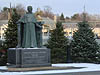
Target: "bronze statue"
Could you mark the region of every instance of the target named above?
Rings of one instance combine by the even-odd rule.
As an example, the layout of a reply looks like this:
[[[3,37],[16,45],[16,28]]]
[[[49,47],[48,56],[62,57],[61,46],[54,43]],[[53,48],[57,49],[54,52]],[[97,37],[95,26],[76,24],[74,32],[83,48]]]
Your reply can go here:
[[[42,24],[44,23],[40,22],[37,22],[37,21],[33,13],[32,12],[32,6],[28,6],[27,8],[28,12],[17,22],[18,26],[18,47],[27,48],[42,47]]]

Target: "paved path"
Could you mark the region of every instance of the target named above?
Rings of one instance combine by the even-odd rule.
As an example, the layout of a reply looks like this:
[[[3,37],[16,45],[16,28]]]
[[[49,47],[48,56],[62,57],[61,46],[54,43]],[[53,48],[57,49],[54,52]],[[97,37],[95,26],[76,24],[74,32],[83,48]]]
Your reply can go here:
[[[45,75],[100,75],[100,71],[96,71],[94,72],[85,72],[73,73],[68,73],[56,74],[42,74]]]

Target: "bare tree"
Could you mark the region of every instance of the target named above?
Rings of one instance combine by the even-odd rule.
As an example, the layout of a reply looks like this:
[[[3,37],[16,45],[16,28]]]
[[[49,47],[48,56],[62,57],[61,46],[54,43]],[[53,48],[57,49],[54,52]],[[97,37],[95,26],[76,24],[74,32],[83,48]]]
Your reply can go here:
[[[13,6],[11,8],[8,8],[8,7],[3,7],[3,9],[1,10],[1,12],[0,12],[0,20],[7,20],[8,19],[8,14],[9,14],[9,12],[11,12],[11,13],[13,12],[12,9],[14,9],[15,8],[17,10],[17,12],[19,15],[23,16],[26,11],[25,10],[24,6],[22,4],[18,4],[17,6]],[[10,11],[11,10],[11,11]]]
[[[16,8],[18,15],[19,13],[22,17],[24,15],[26,11],[24,6],[22,4],[18,4],[15,8]]]
[[[50,11],[53,9],[49,6],[44,6],[43,16],[42,14],[43,17],[48,17],[52,19],[54,19],[54,14]]]
[[[50,13],[52,9],[50,6],[44,6],[44,11]]]

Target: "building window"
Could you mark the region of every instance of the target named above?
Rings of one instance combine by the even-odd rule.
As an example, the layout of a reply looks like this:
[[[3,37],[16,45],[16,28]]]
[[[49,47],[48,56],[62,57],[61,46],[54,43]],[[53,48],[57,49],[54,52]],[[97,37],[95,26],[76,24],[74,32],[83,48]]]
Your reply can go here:
[[[72,34],[72,32],[69,32],[69,34]]]
[[[3,27],[2,30],[5,30]]]
[[[47,36],[48,32],[44,32],[44,36]]]

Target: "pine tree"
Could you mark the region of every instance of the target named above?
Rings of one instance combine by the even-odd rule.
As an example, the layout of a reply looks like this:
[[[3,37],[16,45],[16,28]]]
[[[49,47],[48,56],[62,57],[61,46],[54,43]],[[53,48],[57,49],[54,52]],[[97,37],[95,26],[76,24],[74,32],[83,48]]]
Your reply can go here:
[[[78,24],[78,29],[75,33],[74,31],[73,39],[71,44],[72,46],[72,50],[71,48],[72,54],[71,53],[73,62],[87,62],[94,63],[98,63],[99,60],[98,60],[100,52],[99,51],[99,47],[94,37],[94,33],[92,31],[91,27],[90,27],[88,22],[86,20],[85,22],[85,18],[84,21],[79,23]]]
[[[13,48],[17,46],[17,26],[16,22],[18,21],[20,17],[17,13],[15,8],[14,7],[11,19],[8,21],[8,27],[5,32],[5,39],[4,46],[6,49],[11,48]]]
[[[5,49],[3,50],[7,51],[8,48],[15,48],[17,45],[17,26],[16,22],[18,21],[20,17],[17,13],[15,8],[13,8],[13,13],[11,18],[8,22],[8,27],[5,32],[5,41],[4,41],[2,49]],[[0,65],[6,65],[7,59],[7,52],[5,52],[3,55],[3,57],[0,57]]]
[[[60,17],[61,22],[64,22],[65,20],[63,13],[62,13]]]
[[[66,55],[67,57],[67,46],[68,40],[64,35],[63,26],[62,28],[62,23],[61,22],[57,22],[56,26],[56,30],[55,28],[51,33],[50,37],[47,44],[46,43],[47,48],[51,49],[51,62],[53,63],[57,63],[66,62],[67,58]]]

